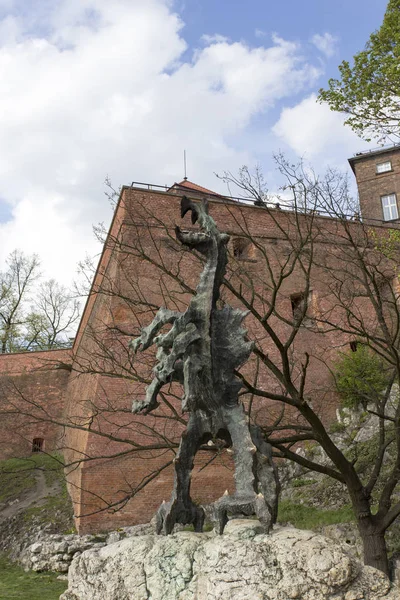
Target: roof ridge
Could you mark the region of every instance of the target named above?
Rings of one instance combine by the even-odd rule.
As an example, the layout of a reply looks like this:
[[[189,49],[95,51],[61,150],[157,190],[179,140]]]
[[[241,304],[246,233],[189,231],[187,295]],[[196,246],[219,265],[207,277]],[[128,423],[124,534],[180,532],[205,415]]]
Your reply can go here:
[[[172,185],[170,189],[177,187],[191,189],[191,190],[210,194],[214,196],[223,197],[219,194],[192,181],[187,179],[185,179],[180,182],[176,182]]]

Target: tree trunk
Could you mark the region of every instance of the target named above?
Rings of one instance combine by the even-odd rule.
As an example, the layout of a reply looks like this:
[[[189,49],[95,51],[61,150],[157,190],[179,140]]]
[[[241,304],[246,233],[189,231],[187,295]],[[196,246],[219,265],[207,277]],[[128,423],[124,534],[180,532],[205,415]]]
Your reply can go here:
[[[389,567],[387,551],[385,539],[385,534],[378,528],[376,524],[372,523],[370,518],[364,518],[366,517],[358,519],[358,528],[363,542],[364,560],[364,564],[375,568],[385,573],[389,578]]]

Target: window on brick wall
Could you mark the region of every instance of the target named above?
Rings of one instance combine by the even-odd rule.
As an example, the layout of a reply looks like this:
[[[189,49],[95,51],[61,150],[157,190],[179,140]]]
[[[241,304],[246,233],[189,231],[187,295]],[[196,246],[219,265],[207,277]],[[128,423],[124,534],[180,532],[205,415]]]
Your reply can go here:
[[[44,447],[44,439],[42,438],[34,438],[32,444],[32,453],[38,453],[43,451]]]
[[[303,293],[299,293],[291,295],[290,299],[291,301],[292,313],[295,320],[299,319],[303,313],[303,311],[307,309],[307,296]]]
[[[382,277],[377,281],[377,285],[379,290],[379,294],[382,301],[385,302],[389,301],[393,299],[393,295],[392,286],[394,283],[393,278],[388,278]]]
[[[376,166],[376,173],[378,174],[387,172],[392,170],[392,166],[391,161],[385,161],[387,162],[377,163]]]
[[[356,352],[357,351],[358,343],[357,341],[351,341],[350,344],[350,348],[352,352]]]
[[[313,296],[313,292],[311,290],[307,295],[303,292],[292,294],[290,297],[292,312],[293,317],[295,321],[301,318],[303,314],[305,315],[301,324],[303,326],[315,326],[315,321]]]
[[[398,212],[396,194],[390,194],[388,195],[381,196],[382,207],[383,211],[383,216],[385,221],[389,221],[393,220],[398,219]]]
[[[248,239],[239,237],[232,240],[232,244],[233,254],[236,259],[241,260],[255,260],[255,246]]]

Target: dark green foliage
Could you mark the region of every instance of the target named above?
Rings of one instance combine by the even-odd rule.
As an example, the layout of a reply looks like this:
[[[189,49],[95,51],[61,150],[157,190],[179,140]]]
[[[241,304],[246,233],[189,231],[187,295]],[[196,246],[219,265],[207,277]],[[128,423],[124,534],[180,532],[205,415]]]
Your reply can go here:
[[[344,423],[337,422],[335,422],[331,424],[330,429],[330,433],[334,434],[337,433],[342,433],[346,431],[346,425],[342,424]]]
[[[337,388],[341,396],[343,406],[349,408],[356,408],[361,405],[365,406],[370,402],[377,402],[386,388],[389,382],[388,372],[382,359],[370,349],[367,347],[359,345],[356,352],[350,352],[341,354],[335,366],[335,377]]]
[[[364,50],[355,55],[353,65],[344,60],[339,67],[340,79],[329,79],[329,90],[320,90],[319,99],[328,103],[331,109],[345,114],[347,118],[346,123],[350,125],[355,132],[369,141],[372,136],[382,141],[386,138],[391,139],[400,137],[400,116],[399,107],[400,85],[400,0],[389,0],[383,22],[380,28],[371,34]]]

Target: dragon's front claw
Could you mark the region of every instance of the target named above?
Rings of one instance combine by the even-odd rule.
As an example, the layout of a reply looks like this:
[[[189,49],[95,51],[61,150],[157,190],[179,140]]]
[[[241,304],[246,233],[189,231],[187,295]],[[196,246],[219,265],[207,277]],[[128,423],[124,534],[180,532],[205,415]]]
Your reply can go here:
[[[144,400],[133,401],[132,406],[132,413],[137,414],[141,414],[146,415],[157,408],[159,406],[159,402],[157,401],[150,402],[150,404],[146,399]]]
[[[128,347],[136,354],[140,348],[141,344],[142,346],[142,340],[140,336],[139,338],[129,341]]]

